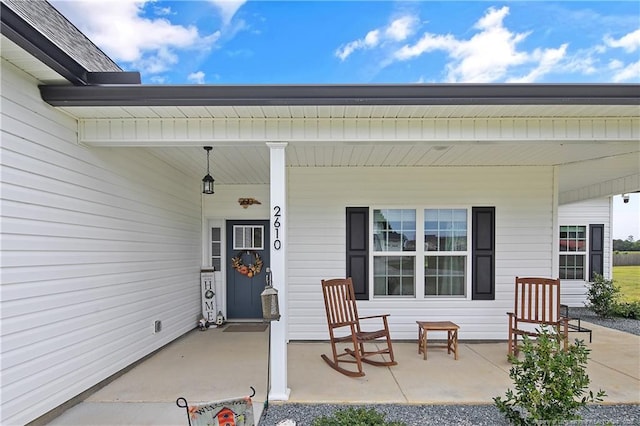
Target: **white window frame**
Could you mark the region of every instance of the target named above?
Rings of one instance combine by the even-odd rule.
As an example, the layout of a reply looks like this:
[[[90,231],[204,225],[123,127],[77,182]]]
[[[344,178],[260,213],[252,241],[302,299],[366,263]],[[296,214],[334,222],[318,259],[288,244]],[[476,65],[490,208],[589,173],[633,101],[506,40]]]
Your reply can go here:
[[[583,256],[583,278],[560,278],[561,280],[570,281],[589,281],[589,252],[590,224],[583,224],[569,223],[567,224],[560,224],[558,227],[558,239],[557,243],[558,255],[558,273],[559,277],[562,269],[562,263],[559,261],[562,256],[574,255],[579,255]],[[561,233],[561,227],[585,227],[585,249],[582,251],[560,251]]]
[[[370,217],[372,218],[369,225],[370,229],[370,256],[369,254],[371,268],[370,275],[370,297],[375,298],[391,298],[395,299],[404,298],[415,299],[417,288],[416,284],[418,275],[418,259],[416,247],[412,250],[385,251],[379,250],[374,251],[375,247],[375,217],[374,212],[378,210],[413,210],[415,214],[415,225],[416,239],[418,236],[418,213],[415,207],[376,207],[370,209]],[[376,257],[414,257],[414,283],[413,287],[414,295],[375,295],[375,267],[374,263]]]
[[[471,286],[472,274],[472,205],[429,205],[393,206],[381,205],[379,206],[370,206],[369,235],[369,300],[378,300],[382,299],[393,300],[414,300],[419,299],[439,301],[444,300],[471,300],[472,290]],[[428,251],[424,250],[424,210],[449,210],[461,209],[466,210],[467,222],[467,244],[466,251],[450,251],[444,252]],[[414,251],[402,251],[392,252],[375,250],[374,239],[374,210],[397,210],[406,209],[415,210],[416,216],[416,242]],[[458,295],[426,296],[424,290],[425,266],[424,257],[437,254],[441,256],[465,256],[465,295]],[[374,260],[375,256],[415,256],[415,270],[414,295],[374,295]]]

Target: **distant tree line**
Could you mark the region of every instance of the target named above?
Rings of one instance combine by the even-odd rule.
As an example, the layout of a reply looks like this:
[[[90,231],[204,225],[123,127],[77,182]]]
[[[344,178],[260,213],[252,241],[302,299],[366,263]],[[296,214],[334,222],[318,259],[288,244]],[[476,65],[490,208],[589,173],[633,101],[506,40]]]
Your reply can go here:
[[[616,239],[613,240],[613,251],[640,251],[640,240],[635,241],[633,236],[630,235],[626,240]]]

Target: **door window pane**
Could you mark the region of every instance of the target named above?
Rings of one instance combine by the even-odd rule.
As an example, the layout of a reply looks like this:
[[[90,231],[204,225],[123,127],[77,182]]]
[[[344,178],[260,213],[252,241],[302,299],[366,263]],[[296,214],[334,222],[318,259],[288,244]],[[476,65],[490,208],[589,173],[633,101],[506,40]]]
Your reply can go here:
[[[211,227],[211,251],[210,255],[211,259],[211,266],[217,271],[221,270],[221,227]]]
[[[263,250],[264,246],[264,227],[260,225],[234,225],[233,230],[233,246],[234,250]]]

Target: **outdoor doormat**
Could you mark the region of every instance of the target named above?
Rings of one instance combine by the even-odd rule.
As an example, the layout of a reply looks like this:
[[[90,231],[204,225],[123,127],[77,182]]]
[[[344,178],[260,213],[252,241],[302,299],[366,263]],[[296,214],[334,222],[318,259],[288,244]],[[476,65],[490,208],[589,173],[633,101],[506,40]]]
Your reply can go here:
[[[268,323],[243,323],[241,324],[237,324],[229,325],[222,331],[227,332],[260,332],[264,331],[268,327]]]

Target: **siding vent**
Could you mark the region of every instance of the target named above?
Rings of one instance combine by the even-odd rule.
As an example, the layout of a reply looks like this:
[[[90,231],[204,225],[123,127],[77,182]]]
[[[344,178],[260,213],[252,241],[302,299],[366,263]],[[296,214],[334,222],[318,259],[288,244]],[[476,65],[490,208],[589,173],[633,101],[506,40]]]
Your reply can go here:
[[[162,329],[162,322],[159,320],[155,320],[154,325],[154,334],[159,333]]]

